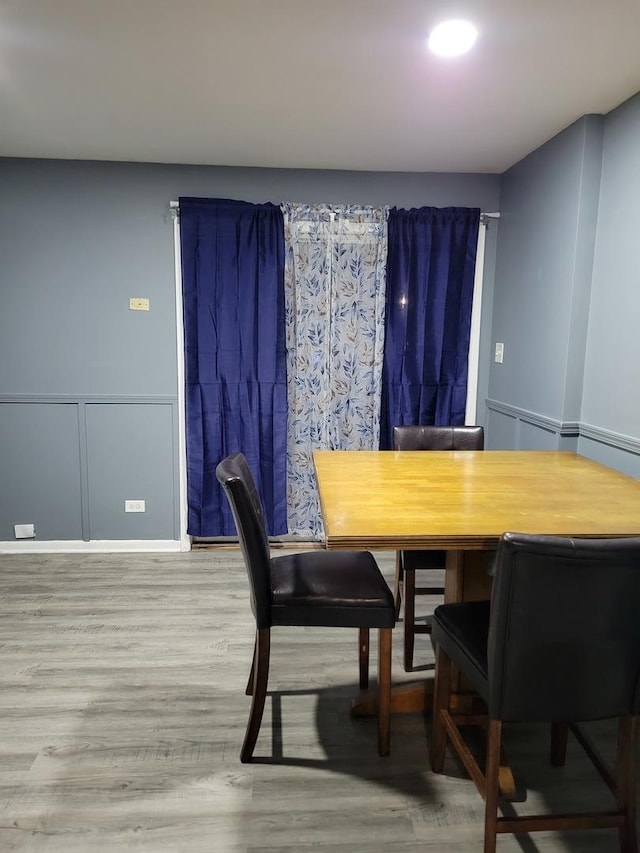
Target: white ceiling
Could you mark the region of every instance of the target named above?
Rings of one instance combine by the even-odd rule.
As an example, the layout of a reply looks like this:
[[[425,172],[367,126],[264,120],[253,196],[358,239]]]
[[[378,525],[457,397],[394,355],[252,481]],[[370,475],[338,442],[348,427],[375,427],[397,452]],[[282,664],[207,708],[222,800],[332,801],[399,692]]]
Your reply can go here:
[[[640,89],[640,0],[8,0],[0,0],[0,156],[38,157],[275,167],[410,171],[502,172],[576,119],[587,113],[606,113]],[[481,33],[473,51],[464,58],[443,60],[430,56],[423,46],[428,31],[437,21],[451,17],[471,17]]]

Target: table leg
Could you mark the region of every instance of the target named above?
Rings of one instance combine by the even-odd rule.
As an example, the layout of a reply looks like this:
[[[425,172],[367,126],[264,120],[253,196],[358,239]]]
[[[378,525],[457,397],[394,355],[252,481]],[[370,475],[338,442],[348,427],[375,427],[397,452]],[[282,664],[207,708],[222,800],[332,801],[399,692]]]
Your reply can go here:
[[[480,600],[490,598],[492,579],[487,570],[494,555],[493,551],[458,551],[447,551],[447,557],[445,579],[445,603]]]

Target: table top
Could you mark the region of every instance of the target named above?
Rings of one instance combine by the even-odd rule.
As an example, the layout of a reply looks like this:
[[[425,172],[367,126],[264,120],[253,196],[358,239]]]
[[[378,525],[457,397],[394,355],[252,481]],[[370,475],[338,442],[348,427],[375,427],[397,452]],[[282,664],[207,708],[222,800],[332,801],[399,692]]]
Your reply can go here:
[[[415,549],[432,548],[469,549],[493,548],[504,531],[593,537],[640,535],[640,481],[574,453],[555,451],[314,451],[313,455],[328,549]]]

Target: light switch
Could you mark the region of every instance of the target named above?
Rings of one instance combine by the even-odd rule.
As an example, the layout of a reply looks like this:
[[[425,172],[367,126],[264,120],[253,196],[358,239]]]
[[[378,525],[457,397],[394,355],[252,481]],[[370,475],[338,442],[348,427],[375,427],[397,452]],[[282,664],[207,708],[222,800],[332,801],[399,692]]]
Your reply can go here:
[[[129,300],[129,306],[130,310],[139,311],[150,311],[150,302],[149,298],[137,297],[131,297]]]
[[[503,363],[504,349],[504,343],[495,343],[495,352],[494,361],[501,364]]]

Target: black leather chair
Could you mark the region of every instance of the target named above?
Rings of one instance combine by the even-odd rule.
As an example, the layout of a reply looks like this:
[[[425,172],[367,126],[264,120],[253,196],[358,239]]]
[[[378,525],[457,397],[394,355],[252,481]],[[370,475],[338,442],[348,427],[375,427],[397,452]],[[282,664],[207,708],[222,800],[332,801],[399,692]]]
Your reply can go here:
[[[402,601],[404,598],[404,669],[410,672],[413,668],[415,634],[427,634],[431,632],[430,620],[426,624],[416,623],[415,610],[415,598],[419,595],[444,595],[444,585],[416,587],[416,570],[445,570],[446,552],[441,550],[399,551],[396,556],[396,573],[394,591],[394,598],[396,605],[396,618],[400,615]],[[484,450],[484,430],[482,426],[419,426],[394,426],[393,431],[394,450]]]
[[[485,800],[485,853],[496,851],[496,833],[518,833],[553,829],[560,830],[617,827],[622,853],[636,852],[635,801],[635,755],[640,707],[640,538],[590,540],[505,533],[497,554],[491,601],[440,605],[434,612],[432,636],[436,657],[431,765],[434,772],[441,773],[448,739]],[[573,732],[614,794],[616,807],[601,813],[498,817],[500,755],[503,723],[514,721],[551,723],[551,762],[564,765],[568,730]],[[484,775],[460,734],[460,726],[483,721],[455,713],[450,691],[452,663],[486,703],[488,718],[486,766]],[[617,781],[577,723],[618,718],[618,762]]]
[[[216,475],[224,490],[231,506],[250,583],[251,603],[256,622],[256,635],[252,667],[246,693],[252,696],[251,710],[241,754],[241,762],[251,761],[261,723],[267,689],[271,626],[314,626],[359,628],[360,688],[368,687],[369,633],[370,628],[379,628],[378,703],[378,747],[380,755],[388,755],[390,750],[390,700],[392,631],[395,621],[393,596],[372,555],[367,552],[333,552],[320,550],[271,558],[262,504],[245,457],[238,452],[226,458],[217,465]]]

